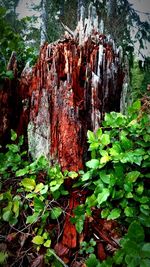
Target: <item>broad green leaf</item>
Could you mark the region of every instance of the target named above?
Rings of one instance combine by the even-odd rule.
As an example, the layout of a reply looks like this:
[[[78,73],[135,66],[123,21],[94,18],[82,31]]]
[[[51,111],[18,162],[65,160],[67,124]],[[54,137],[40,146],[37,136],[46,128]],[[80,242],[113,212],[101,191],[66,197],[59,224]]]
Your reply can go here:
[[[11,130],[11,140],[14,141],[17,139],[17,134],[12,128]]]
[[[74,171],[70,171],[68,174],[69,177],[73,179],[77,177],[78,177],[78,173]]]
[[[95,254],[90,254],[89,258],[85,261],[87,262],[85,262],[87,267],[97,267],[97,266],[99,262],[96,258]]]
[[[11,210],[8,210],[4,212],[2,218],[3,216],[3,220],[9,222],[9,220],[12,214]]]
[[[111,175],[110,174],[106,174],[106,172],[107,171],[103,170],[99,172],[99,175],[101,179],[104,183],[109,184],[110,183],[110,179]]]
[[[140,175],[141,173],[138,171],[133,171],[128,173],[127,173],[126,177],[126,181],[129,182],[134,183]]]
[[[79,234],[81,234],[83,230],[85,217],[83,214],[77,221],[75,224],[76,229]]]
[[[97,199],[99,205],[100,205],[104,202],[106,201],[110,194],[109,189],[105,188],[104,188],[101,193],[98,194]]]
[[[35,236],[32,240],[33,243],[37,245],[42,245],[44,243],[44,239],[43,236],[37,236],[39,235]]]
[[[38,197],[34,197],[34,206],[35,212],[39,212],[40,210],[44,210],[45,205]]]
[[[51,240],[47,240],[43,245],[45,245],[43,246],[49,248],[51,245]]]
[[[35,212],[34,214],[33,212],[33,215],[27,217],[26,223],[29,224],[31,224],[37,222],[38,219],[40,214],[39,212]]]
[[[86,162],[86,166],[92,169],[97,169],[98,168],[100,163],[98,159],[91,159],[90,161]]]
[[[126,207],[124,210],[125,215],[128,217],[133,217],[135,214],[135,208],[130,207]]]
[[[101,212],[101,217],[103,218],[107,218],[110,213],[110,211],[107,207],[105,210],[104,208]]]
[[[26,168],[20,169],[16,172],[16,176],[19,177],[20,176],[24,176],[24,175],[29,173],[29,170],[27,166]]]
[[[34,192],[37,193],[41,191],[44,187],[44,184],[42,183],[40,183],[36,185]]]
[[[100,127],[96,132],[96,136],[98,139],[99,141],[102,135],[102,129]]]
[[[89,171],[85,173],[84,173],[82,177],[81,178],[82,181],[86,181],[91,178],[92,178],[92,175],[90,171]]]
[[[101,139],[101,141],[102,145],[107,146],[109,143],[110,145],[110,138],[108,134],[102,134]]]
[[[141,254],[143,258],[150,258],[150,243],[146,243],[142,246],[141,253]]]
[[[121,211],[119,208],[116,208],[112,210],[107,218],[108,220],[112,220],[116,219],[120,217]]]
[[[48,189],[48,185],[44,185],[43,189],[40,190],[40,194],[42,195],[47,193]]]
[[[95,195],[93,193],[92,195],[86,198],[86,203],[88,207],[92,207],[96,206],[97,202],[97,199]]]
[[[62,209],[59,207],[54,207],[51,211],[51,215],[50,215],[52,219],[57,219],[62,213]]]
[[[141,213],[138,217],[138,219],[141,223],[143,225],[147,227],[150,227],[150,216],[148,216],[144,214]]]
[[[143,228],[138,221],[133,221],[130,226],[129,225],[127,236],[130,238],[128,239],[134,240],[134,241],[139,243],[144,241],[144,232]]]
[[[15,217],[18,217],[19,215],[19,209],[20,201],[16,199],[16,200],[13,201],[13,212],[15,213]]]
[[[36,184],[34,179],[29,178],[25,178],[21,181],[21,185],[23,185],[26,191],[31,191],[35,188]]]
[[[10,151],[14,153],[19,152],[19,148],[18,145],[13,144],[10,144],[6,145],[6,148],[9,148]]]
[[[111,159],[111,158],[108,154],[106,155],[101,157],[100,162],[102,164],[104,164],[110,161]]]
[[[87,132],[88,142],[91,143],[95,141],[95,135],[92,131],[88,130]]]

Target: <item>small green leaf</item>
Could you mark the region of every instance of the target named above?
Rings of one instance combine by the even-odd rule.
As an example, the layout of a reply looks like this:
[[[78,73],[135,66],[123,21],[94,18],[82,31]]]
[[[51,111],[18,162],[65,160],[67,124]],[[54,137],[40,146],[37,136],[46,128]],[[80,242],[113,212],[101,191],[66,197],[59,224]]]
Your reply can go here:
[[[34,214],[33,212],[33,215],[27,217],[26,223],[29,224],[31,224],[37,222],[38,219],[40,214],[39,212],[35,212]]]
[[[98,159],[91,159],[90,161],[86,162],[86,166],[92,169],[97,169],[98,168],[100,163]]]
[[[36,185],[34,192],[37,193],[41,191],[44,187],[44,184],[42,183],[40,183]]]
[[[59,207],[54,207],[51,211],[51,215],[50,215],[52,219],[57,219],[62,213],[62,209]]]
[[[93,132],[89,130],[87,131],[87,135],[89,143],[91,143],[95,141],[95,136]]]
[[[17,139],[17,134],[12,128],[11,130],[11,140],[14,141]]]
[[[107,218],[108,220],[112,220],[116,219],[120,217],[121,211],[119,208],[117,208],[113,209],[110,213],[110,214]]]
[[[51,245],[51,240],[47,240],[44,244],[44,248],[45,247],[49,248]]]
[[[8,211],[4,212],[2,218],[3,216],[3,220],[9,222],[9,220],[12,214],[11,210],[6,210]]]
[[[87,267],[97,267],[97,266],[99,262],[96,258],[95,254],[91,254],[87,260],[86,259],[86,263],[85,261]]]
[[[79,234],[81,234],[83,230],[85,217],[83,214],[81,217],[80,215],[80,219],[79,217],[76,223],[75,222],[76,229]]]
[[[102,134],[101,139],[101,141],[102,145],[107,146],[109,143],[110,145],[110,138],[108,134]]]
[[[37,236],[39,235],[35,236],[32,240],[33,243],[37,245],[42,245],[44,242],[44,238],[41,236]]]
[[[91,178],[92,178],[92,176],[91,171],[87,171],[89,172],[84,173],[82,177],[81,178],[82,181],[86,181]]]
[[[105,188],[104,188],[101,193],[98,194],[97,199],[99,205],[100,205],[104,202],[106,201],[110,194],[109,189]]]
[[[101,212],[101,217],[105,219],[106,218],[107,218],[110,212],[110,210],[106,208],[107,209],[103,209]]]
[[[129,182],[134,183],[140,175],[141,173],[138,171],[133,171],[128,173],[127,173],[126,177],[126,181]]]
[[[43,189],[40,190],[40,194],[42,195],[47,193],[48,189],[48,185],[44,185]]]
[[[20,176],[24,176],[24,175],[29,173],[29,169],[27,168],[28,167],[21,169],[16,172],[16,176],[19,177]]]
[[[15,214],[16,219],[19,215],[19,209],[20,201],[16,199],[16,200],[13,201],[13,211]]]
[[[77,177],[78,177],[78,173],[74,171],[70,171],[68,174],[69,177],[73,179]]]
[[[40,210],[44,210],[44,205],[45,207],[44,203],[39,199],[41,198],[35,197],[34,198],[34,206],[35,212],[39,212]]]
[[[124,210],[125,215],[128,217],[133,217],[135,214],[135,208],[130,207],[126,207]]]
[[[25,178],[21,181],[21,185],[23,185],[26,191],[31,191],[35,188],[36,184],[34,179],[29,178]]]

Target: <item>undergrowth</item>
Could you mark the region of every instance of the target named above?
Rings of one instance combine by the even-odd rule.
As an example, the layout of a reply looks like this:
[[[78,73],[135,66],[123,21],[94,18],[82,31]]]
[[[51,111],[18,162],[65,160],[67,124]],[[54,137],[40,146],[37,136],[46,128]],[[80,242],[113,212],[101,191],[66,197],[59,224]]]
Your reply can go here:
[[[1,191],[0,198],[0,265],[7,266],[38,266],[37,263],[41,264],[45,263],[45,266],[74,266],[68,265],[56,254],[54,248],[61,238],[68,206],[69,193],[66,189],[65,182],[68,177],[74,180],[73,185],[73,189],[87,190],[86,200],[74,209],[74,215],[70,219],[72,224],[75,224],[78,233],[80,237],[85,234],[85,225],[87,222],[92,223],[96,212],[97,221],[101,220],[117,222],[117,227],[121,229],[121,235],[117,235],[113,241],[117,243],[117,248],[109,253],[107,259],[101,262],[97,256],[97,248],[99,240],[91,233],[80,240],[77,251],[73,254],[79,256],[84,264],[80,266],[95,267],[128,266],[129,267],[150,267],[150,244],[148,239],[150,231],[150,191],[149,182],[150,174],[149,170],[150,164],[150,117],[149,110],[150,104],[149,97],[145,97],[140,101],[136,101],[130,109],[127,116],[114,112],[105,115],[102,127],[94,133],[90,131],[87,132],[89,147],[89,151],[91,151],[91,159],[86,162],[86,171],[72,172],[62,172],[59,166],[50,166],[48,160],[42,156],[33,162],[29,161],[27,151],[23,149],[24,136],[17,137],[17,134],[11,129],[11,143],[5,147],[0,154],[0,187]]]

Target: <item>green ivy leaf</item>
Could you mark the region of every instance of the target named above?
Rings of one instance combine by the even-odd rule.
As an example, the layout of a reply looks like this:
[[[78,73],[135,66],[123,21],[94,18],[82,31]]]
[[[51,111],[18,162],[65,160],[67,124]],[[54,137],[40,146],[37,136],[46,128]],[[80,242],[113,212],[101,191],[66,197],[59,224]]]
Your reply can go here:
[[[47,240],[44,244],[44,248],[45,247],[49,248],[51,245],[51,240]]]
[[[26,223],[29,224],[31,224],[37,222],[38,219],[40,214],[39,212],[35,212],[34,214],[33,212],[33,215],[27,217]]]
[[[128,173],[127,173],[126,177],[126,181],[129,182],[134,183],[140,175],[141,173],[138,171],[133,171]]]
[[[135,214],[135,208],[130,207],[126,207],[124,210],[125,215],[128,217],[133,217]]]
[[[9,221],[12,214],[11,210],[7,210],[3,213],[3,217],[2,215],[4,221],[10,222]]]
[[[29,171],[28,167],[21,169],[16,172],[16,176],[19,177],[20,176],[24,176],[24,175],[29,173]]]
[[[42,245],[44,243],[44,239],[43,236],[37,236],[39,235],[35,236],[32,240],[33,243],[37,245]]]
[[[110,214],[107,218],[108,220],[112,220],[116,219],[120,217],[121,211],[119,208],[117,208],[113,209],[110,213]]]
[[[34,206],[35,212],[39,212],[40,210],[44,210],[44,206],[45,206],[43,202],[37,197],[34,197]]]
[[[135,221],[131,223],[128,229],[128,231],[127,235],[129,238],[129,239],[133,240],[138,243],[143,242],[144,240],[144,232],[143,228],[140,224],[139,222]]]
[[[101,212],[101,217],[103,218],[107,218],[110,212],[110,211],[107,207],[105,210],[104,208]]]
[[[101,141],[102,145],[107,146],[109,143],[110,145],[110,138],[108,134],[102,134],[101,139]]]
[[[102,192],[98,194],[97,199],[99,205],[100,205],[104,202],[106,201],[110,194],[109,189],[105,188],[101,190],[103,191]]]
[[[56,219],[61,215],[63,210],[59,207],[54,207],[51,211],[51,215],[50,215],[52,219]]]
[[[91,143],[95,141],[96,141],[95,138],[95,136],[93,132],[89,130],[87,132],[88,142]]]
[[[37,193],[41,191],[44,187],[44,184],[42,183],[40,183],[36,185],[34,192]]]
[[[95,254],[91,254],[87,260],[86,259],[86,263],[85,261],[87,267],[97,267],[97,266],[99,262],[96,258]]]
[[[83,230],[85,217],[84,215],[80,216],[80,219],[79,217],[75,224],[76,229],[79,234],[81,234]]]
[[[34,190],[34,189],[36,185],[35,180],[30,178],[25,178],[21,181],[21,185],[24,186],[24,187],[26,191],[30,191]]]
[[[97,169],[99,167],[100,161],[97,159],[91,159],[90,161],[86,162],[86,166],[92,169]]]
[[[78,173],[74,171],[70,171],[68,174],[69,177],[73,179],[78,177]]]
[[[82,181],[86,181],[91,178],[92,178],[92,176],[91,171],[87,171],[89,172],[84,173],[82,177],[81,178]]]

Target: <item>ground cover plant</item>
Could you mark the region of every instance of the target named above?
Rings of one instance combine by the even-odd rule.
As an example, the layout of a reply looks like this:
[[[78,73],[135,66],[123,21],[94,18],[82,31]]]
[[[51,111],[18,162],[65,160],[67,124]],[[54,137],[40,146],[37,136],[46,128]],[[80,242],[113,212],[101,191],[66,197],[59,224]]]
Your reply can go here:
[[[149,241],[150,213],[150,193],[149,182],[150,174],[149,170],[150,164],[150,116],[149,112],[150,102],[149,96],[145,96],[142,100],[137,100],[130,108],[127,116],[114,112],[106,114],[102,126],[94,133],[89,130],[87,136],[91,155],[86,164],[86,168],[78,173],[65,171],[63,174],[59,166],[50,166],[49,161],[42,156],[34,161],[29,160],[28,153],[24,147],[24,136],[19,136],[11,129],[11,143],[4,148],[0,154],[0,174],[1,178],[0,185],[1,190],[0,199],[0,265],[5,266],[74,266],[101,267],[118,266],[141,267],[150,266],[150,245]],[[65,219],[68,213],[67,207],[72,190],[77,190],[85,193],[85,199],[74,210],[70,218],[71,224],[75,225],[79,238],[77,246],[68,257],[62,250],[62,255],[58,255],[56,248],[62,238]],[[68,191],[66,184],[67,179],[71,179],[72,188]]]

